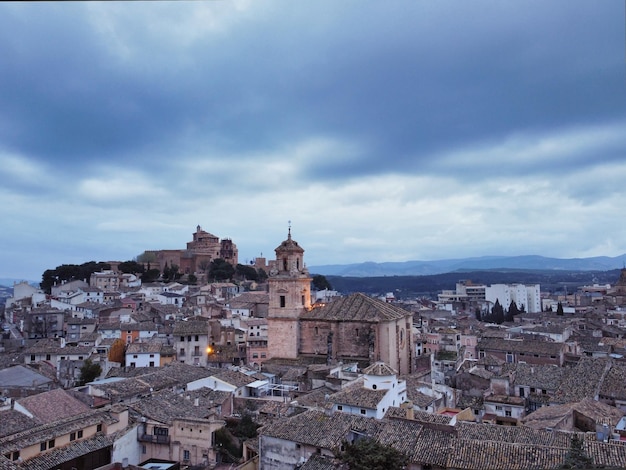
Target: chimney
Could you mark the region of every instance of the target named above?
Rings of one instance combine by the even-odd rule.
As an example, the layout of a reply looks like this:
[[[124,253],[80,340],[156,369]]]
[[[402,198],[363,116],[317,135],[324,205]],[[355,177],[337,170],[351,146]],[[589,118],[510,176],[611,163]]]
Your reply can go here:
[[[411,401],[406,401],[400,405],[400,408],[406,410],[406,418],[410,420],[414,420],[415,419],[414,415],[414,411],[413,404]]]

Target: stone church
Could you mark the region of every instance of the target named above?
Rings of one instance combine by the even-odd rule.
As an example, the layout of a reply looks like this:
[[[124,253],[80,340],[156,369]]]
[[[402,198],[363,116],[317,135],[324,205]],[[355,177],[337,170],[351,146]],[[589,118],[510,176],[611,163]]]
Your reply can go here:
[[[311,305],[311,278],[303,260],[304,250],[292,237],[290,228],[288,236],[275,250],[276,260],[270,261],[269,284],[268,336],[268,356],[276,360],[325,360],[329,363],[340,362],[359,362],[362,366],[381,361],[392,367],[400,374],[408,374],[414,370],[414,350],[412,330],[412,313],[392,304],[358,293],[339,298],[325,305]]]

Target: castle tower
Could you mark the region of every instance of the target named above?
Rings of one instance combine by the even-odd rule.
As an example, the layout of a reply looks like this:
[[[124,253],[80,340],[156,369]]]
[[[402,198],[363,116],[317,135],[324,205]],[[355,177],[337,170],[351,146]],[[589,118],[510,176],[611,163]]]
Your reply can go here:
[[[311,278],[304,264],[303,257],[304,250],[291,238],[291,231],[289,227],[288,238],[275,249],[276,260],[271,263],[268,282],[269,286],[268,335],[268,353],[269,357],[292,359],[297,358],[300,341],[298,320],[302,312],[310,308],[311,297],[310,292]]]

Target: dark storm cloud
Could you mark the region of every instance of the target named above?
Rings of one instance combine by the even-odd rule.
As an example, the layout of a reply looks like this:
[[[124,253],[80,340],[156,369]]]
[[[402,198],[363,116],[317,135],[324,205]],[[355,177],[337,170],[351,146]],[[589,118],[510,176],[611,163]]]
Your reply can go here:
[[[620,116],[624,107],[618,71],[622,66],[618,31],[611,4],[570,3],[567,9],[561,3],[533,11],[532,5],[500,5],[478,2],[446,2],[437,8],[415,3],[366,3],[341,7],[270,4],[282,19],[267,14],[222,37],[201,38],[189,51],[166,45],[170,54],[160,54],[157,38],[140,39],[129,33],[125,40],[137,51],[127,64],[119,62],[81,17],[81,8],[56,5],[5,16],[3,56],[9,67],[2,79],[3,105],[9,124],[1,128],[4,144],[32,155],[47,155],[71,160],[139,158],[143,152],[171,154],[189,148],[205,147],[243,153],[252,149],[277,147],[287,140],[315,133],[368,142],[359,165],[346,168],[351,174],[389,171],[390,166],[427,170],[429,158],[443,149],[503,137],[521,129],[534,130]],[[598,37],[598,29],[585,26],[600,22],[607,25]],[[329,168],[341,176],[342,164]],[[187,63],[178,55],[192,55]],[[16,20],[21,30],[9,25]],[[546,48],[555,42],[562,47]]]

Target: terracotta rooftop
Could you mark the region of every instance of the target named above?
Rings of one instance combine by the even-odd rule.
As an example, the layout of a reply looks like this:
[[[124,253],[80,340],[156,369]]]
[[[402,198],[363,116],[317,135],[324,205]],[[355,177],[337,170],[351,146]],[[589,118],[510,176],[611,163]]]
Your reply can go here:
[[[195,320],[189,320],[187,321],[179,321],[175,323],[173,333],[174,336],[197,335],[208,335],[208,330],[209,326],[207,321]]]
[[[74,415],[49,423],[45,423],[17,433],[0,438],[0,454],[5,454],[9,452],[16,451],[37,443],[55,438],[58,436],[83,429],[87,426],[103,423],[110,424],[115,423],[116,419],[112,415],[107,409],[97,409]]]
[[[421,425],[415,421],[399,420],[394,422],[377,420],[349,414],[335,413],[328,415],[324,412],[314,410],[310,410],[289,418],[276,421],[262,428],[259,434],[293,441],[299,443],[332,450],[338,450],[343,440],[347,440],[352,430],[362,435],[370,436],[403,452],[407,452],[414,448]]]
[[[457,407],[461,409],[471,408],[476,409],[482,409],[484,406],[484,396],[478,396],[462,395],[457,401]]]
[[[419,437],[417,441],[411,456],[411,460],[425,465],[441,467],[446,467],[449,456],[450,447],[455,437],[453,433],[425,426],[419,433]]]
[[[545,406],[540,408],[521,419],[521,422],[526,426],[538,429],[555,428],[575,412],[584,416],[599,424],[608,424],[614,427],[624,415],[625,413],[617,408],[589,398],[586,398],[580,402],[559,405]],[[565,430],[576,431],[573,420],[570,420],[569,426],[560,428]]]
[[[547,341],[525,339],[523,340],[510,340],[499,338],[493,338],[483,337],[478,343],[477,350],[492,350],[502,352],[507,352],[531,354],[552,355],[558,356],[564,349],[564,343],[559,343]]]
[[[148,341],[146,342],[136,342],[128,344],[126,351],[126,354],[137,354],[156,353],[160,353],[163,347],[163,343],[155,341]]]
[[[168,424],[172,424],[175,419],[204,418],[210,413],[206,402],[203,402],[201,407],[198,399],[198,406],[195,405],[196,401],[190,398],[188,399],[184,396],[173,392],[169,390],[164,390],[153,394],[129,405],[130,408],[139,414],[153,420]]]
[[[298,467],[299,470],[333,470],[337,469],[334,459],[318,454],[313,454],[305,463]]]
[[[120,331],[158,331],[160,326],[151,321],[141,321],[143,322],[129,323],[131,322],[121,323],[120,326]]]
[[[326,387],[320,387],[315,389],[310,392],[299,395],[296,399],[299,405],[309,408],[328,408],[331,404],[327,399],[336,391]]]
[[[621,400],[626,400],[626,364],[619,362],[614,362],[604,378],[599,392],[602,397]]]
[[[42,454],[26,461],[18,467],[21,470],[48,470],[52,468],[56,468],[67,462],[90,453],[113,445],[115,438],[113,435],[107,435],[97,434],[91,438],[74,441],[70,444]]]
[[[391,321],[404,318],[411,315],[411,313],[401,308],[389,303],[373,298],[361,293],[356,293],[345,297],[340,297],[321,307],[305,312],[301,315],[301,319],[326,320],[360,321],[371,322]]]
[[[363,382],[361,378],[349,386],[338,392],[331,395],[330,394],[329,401],[338,405],[345,405],[372,409],[376,409],[378,405],[387,393],[387,390],[373,390],[363,387]]]
[[[599,391],[601,382],[610,365],[609,359],[601,358],[582,357],[576,365],[568,369],[561,384],[553,396],[553,401],[557,403],[569,403],[582,401],[585,398],[595,398]],[[580,379],[584,377],[584,381]]]
[[[89,356],[94,349],[93,346],[74,346],[68,345],[62,348],[60,342],[48,339],[43,339],[23,351],[24,356],[35,354],[52,354],[69,356],[70,355],[78,355]]]
[[[453,417],[450,416],[418,410],[413,410],[413,419],[422,424],[435,424],[448,425]],[[407,413],[407,409],[398,407],[390,407],[386,413],[384,418],[395,419],[409,419],[409,414]]]
[[[521,427],[471,423],[467,422],[460,422],[454,425],[460,439],[475,441],[488,441],[514,443],[523,444],[533,446],[545,446],[569,448],[570,442],[570,433],[552,432],[541,430],[537,430],[526,427]]]
[[[563,461],[567,452],[567,448],[556,449],[552,447],[493,441],[471,440],[452,440],[447,455],[446,466],[449,468],[479,470],[543,470],[558,467]]]
[[[500,366],[504,364],[504,361],[500,360],[497,358],[490,355],[485,355],[485,357],[481,358],[480,357],[476,363],[478,366],[489,367],[495,367]]]
[[[233,385],[238,388],[248,385],[256,380],[255,378],[238,371],[236,371],[225,369],[220,369],[211,374],[211,377],[214,377],[227,383]]]
[[[513,386],[525,386],[544,389],[551,391],[555,391],[559,386],[567,369],[552,365],[533,365],[521,363],[516,364],[507,364],[503,365],[503,373],[511,371],[514,375]]]
[[[363,374],[367,375],[380,376],[393,376],[397,375],[397,371],[383,362],[376,362],[363,370]]]
[[[214,370],[181,363],[174,362],[163,367],[153,368],[140,368],[143,369],[148,369],[147,373],[115,382],[107,383],[96,383],[92,386],[102,391],[114,402],[123,399],[148,394],[152,391],[158,391],[168,387],[182,386],[194,381],[211,376]]]
[[[488,380],[492,378],[495,374],[491,371],[478,366],[473,366],[468,372],[472,375]]]
[[[261,436],[269,436],[336,451],[341,442],[350,436],[351,431],[357,431],[408,454],[413,463],[462,470],[502,470],[515,469],[519,470],[556,468],[562,464],[571,442],[571,433],[540,431],[524,427],[515,427],[459,422],[454,427],[411,420],[379,420],[341,413],[328,414],[316,411],[308,411],[294,417],[278,421],[264,427],[260,431]],[[584,443],[585,450],[594,460],[596,464],[619,467],[626,466],[626,445],[604,443],[587,439]]]
[[[525,399],[521,397],[505,395],[490,395],[485,397],[484,398],[484,403],[495,403],[506,404],[516,406],[524,406],[525,402]]]
[[[192,391],[185,391],[184,394],[185,397],[189,396],[189,399],[193,401],[198,397],[200,405],[204,405],[208,407],[220,405],[230,399],[232,395],[231,392],[214,390],[207,387],[202,387]]]
[[[21,412],[12,409],[10,410],[6,410],[0,411],[0,438],[21,432],[25,430],[41,424],[41,422],[36,418],[31,418]]]
[[[22,406],[42,423],[51,423],[65,417],[76,415],[89,411],[89,407],[62,389],[57,389],[20,399],[16,402]]]

